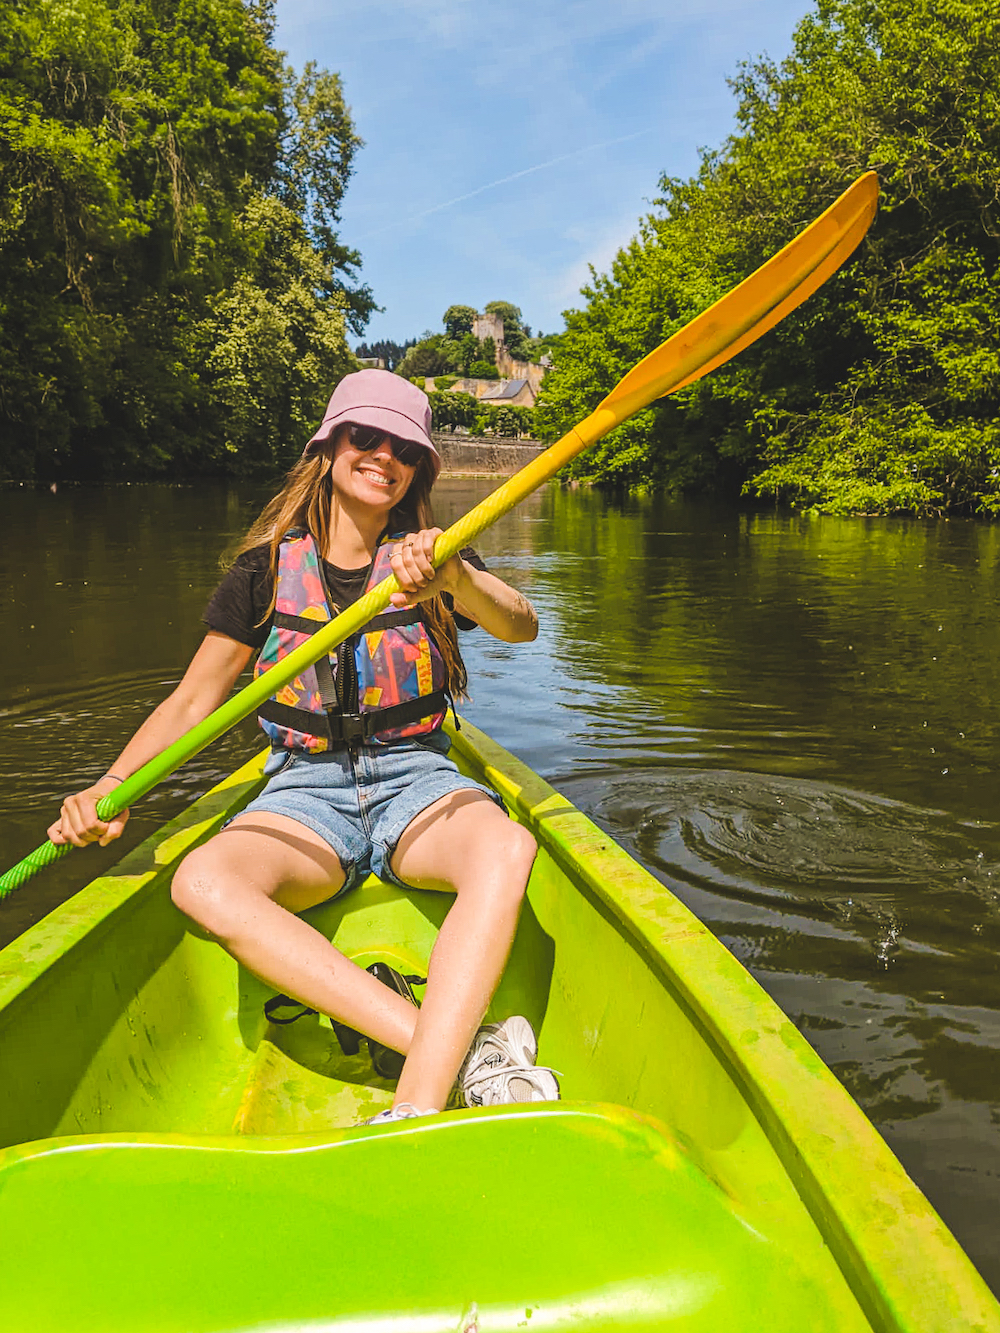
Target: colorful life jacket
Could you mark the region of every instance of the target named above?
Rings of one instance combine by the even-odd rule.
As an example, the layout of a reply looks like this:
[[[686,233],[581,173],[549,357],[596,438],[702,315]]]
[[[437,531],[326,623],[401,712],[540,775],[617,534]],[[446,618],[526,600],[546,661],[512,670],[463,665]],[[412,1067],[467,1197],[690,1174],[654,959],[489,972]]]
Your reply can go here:
[[[332,655],[325,655],[279,691],[258,710],[259,723],[274,745],[317,753],[374,740],[383,743],[429,734],[441,726],[449,701],[445,664],[416,607],[379,614]],[[317,629],[332,619],[331,602],[323,576],[322,563],[312,535],[300,528],[287,532],[279,548],[276,602],[272,628],[255,664],[255,678],[307,641]],[[389,536],[378,546],[365,583],[366,592],[391,574]]]

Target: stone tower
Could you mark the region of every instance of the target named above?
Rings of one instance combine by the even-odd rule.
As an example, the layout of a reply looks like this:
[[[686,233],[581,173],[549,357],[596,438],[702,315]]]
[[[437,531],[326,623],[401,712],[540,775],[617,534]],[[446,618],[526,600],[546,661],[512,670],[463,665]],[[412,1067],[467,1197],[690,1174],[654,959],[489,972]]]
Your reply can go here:
[[[492,338],[498,349],[504,344],[504,331],[503,320],[497,315],[492,313],[478,314],[473,324],[472,334],[481,342],[488,338]]]

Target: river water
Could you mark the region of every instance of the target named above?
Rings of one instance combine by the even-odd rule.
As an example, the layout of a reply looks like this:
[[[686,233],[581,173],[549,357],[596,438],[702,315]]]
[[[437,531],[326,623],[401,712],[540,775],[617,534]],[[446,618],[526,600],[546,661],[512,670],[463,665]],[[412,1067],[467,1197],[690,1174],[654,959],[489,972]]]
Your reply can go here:
[[[539,609],[543,631],[533,645],[507,646],[474,631],[462,640],[472,683],[467,715],[563,791],[687,903],[754,973],[860,1102],[993,1286],[1000,1293],[1000,761],[998,748],[1000,527],[977,523],[815,518],[658,499],[619,501],[553,486],[534,496],[476,543],[492,569],[527,593]],[[5,869],[41,841],[63,793],[95,779],[178,676],[201,636],[200,615],[219,574],[219,553],[248,523],[268,494],[260,487],[0,489],[4,650],[0,666],[0,864]],[[119,849],[76,851],[0,905],[0,943],[18,934],[257,748],[258,732],[244,723],[139,804]],[[436,491],[439,521],[445,526],[494,488],[489,479],[445,478]]]

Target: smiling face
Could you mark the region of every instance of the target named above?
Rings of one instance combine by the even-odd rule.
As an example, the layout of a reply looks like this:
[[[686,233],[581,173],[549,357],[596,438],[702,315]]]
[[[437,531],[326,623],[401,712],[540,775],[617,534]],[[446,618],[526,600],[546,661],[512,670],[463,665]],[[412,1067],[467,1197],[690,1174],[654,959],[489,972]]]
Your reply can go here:
[[[372,449],[363,452],[351,444],[349,426],[337,431],[333,446],[332,482],[341,502],[348,505],[359,504],[376,512],[386,514],[404,498],[416,471],[416,467],[407,465],[396,459],[388,435]]]

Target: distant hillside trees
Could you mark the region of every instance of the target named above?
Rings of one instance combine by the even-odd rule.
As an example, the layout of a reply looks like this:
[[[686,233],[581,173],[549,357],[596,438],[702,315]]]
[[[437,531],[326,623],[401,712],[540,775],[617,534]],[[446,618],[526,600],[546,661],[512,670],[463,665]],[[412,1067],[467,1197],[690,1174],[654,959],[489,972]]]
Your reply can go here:
[[[454,369],[454,359],[441,349],[440,345],[444,340],[439,336],[423,340],[410,348],[402,362],[397,365],[397,372],[407,378],[433,376],[448,373]]]
[[[432,420],[436,430],[463,430],[473,435],[493,435],[510,439],[533,436],[534,409],[523,406],[499,406],[482,403],[468,393],[435,391],[429,395],[432,409]]]
[[[337,76],[309,66],[296,78],[274,48],[272,0],[131,0],[128,6],[109,6],[102,0],[0,0],[0,475],[21,478],[181,476],[204,472],[243,475],[286,465],[320,416],[333,382],[354,365],[344,329],[361,331],[373,307],[372,293],[356,279],[360,258],[338,235],[340,203],[359,144]]]
[[[473,323],[479,312],[467,305],[451,305],[442,316],[445,333],[426,332],[420,340],[409,345],[404,358],[395,365],[396,372],[410,378],[453,374],[475,378],[496,379],[500,377],[496,367],[496,345],[491,337],[480,341],[472,334]],[[495,301],[486,304],[485,311],[499,315],[504,321],[504,342],[513,357],[525,360],[530,349],[527,341],[530,330],[522,321],[520,309],[509,302]]]
[[[1000,3],[988,0],[817,0],[816,10],[798,24],[791,56],[779,66],[765,60],[743,66],[736,79],[737,131],[718,151],[704,153],[699,175],[689,181],[662,179],[661,198],[606,274],[593,276],[580,309],[571,312],[536,411],[551,439],[591,410],[627,369],[770,256],[866,169],[877,169],[883,192],[880,217],[856,257],[797,313],[728,366],[629,421],[574,465],[575,474],[611,484],[766,495],[835,512],[1000,513]]]
[[[478,313],[474,308],[466,305],[452,305],[446,310],[442,319],[446,334],[452,340],[459,341],[464,337],[472,334],[473,325]]]
[[[470,377],[480,379],[498,379],[499,375],[496,364],[496,345],[493,338],[486,337],[479,345],[475,360],[470,361],[465,372]]]
[[[388,340],[381,340],[369,343],[363,342],[355,347],[355,354],[360,359],[382,359],[385,363],[385,368],[391,371],[395,370],[410,348],[416,345],[416,339],[410,339],[403,343],[399,343]]]
[[[504,343],[511,356],[515,359],[527,359],[525,345],[530,333],[530,328],[523,323],[522,313],[519,307],[504,301],[492,301],[485,304],[484,311],[498,316],[503,320],[504,330]]]

